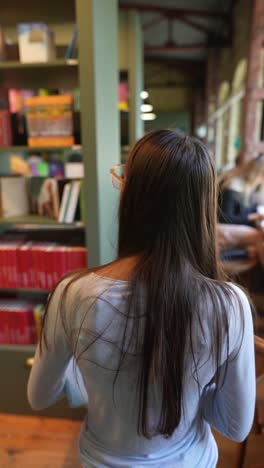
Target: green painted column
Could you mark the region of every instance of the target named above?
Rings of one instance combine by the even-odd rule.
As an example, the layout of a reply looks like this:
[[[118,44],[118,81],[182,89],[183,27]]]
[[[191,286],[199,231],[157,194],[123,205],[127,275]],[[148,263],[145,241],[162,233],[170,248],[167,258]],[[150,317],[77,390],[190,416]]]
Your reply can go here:
[[[120,160],[120,147],[118,97],[118,0],[76,0],[76,10],[79,39],[79,71],[81,98],[81,121],[82,141],[85,170],[85,197],[86,231],[88,251],[88,262],[90,267],[109,262],[115,257],[118,201],[119,193],[112,187],[109,172],[110,168]]]
[[[129,120],[129,142],[131,147],[137,140],[143,136],[144,130],[144,122],[140,119],[141,112],[140,108],[142,102],[140,96],[140,94],[144,87],[143,70],[144,63],[143,54],[143,39],[142,28],[140,20],[140,16],[138,12],[132,10],[128,12],[128,39],[129,61],[128,67],[129,79],[129,103],[130,107]]]

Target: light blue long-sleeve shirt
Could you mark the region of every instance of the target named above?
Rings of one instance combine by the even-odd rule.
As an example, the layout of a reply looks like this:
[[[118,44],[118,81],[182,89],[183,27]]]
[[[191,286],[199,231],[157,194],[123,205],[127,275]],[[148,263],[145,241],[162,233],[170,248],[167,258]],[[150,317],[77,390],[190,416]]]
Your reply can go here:
[[[212,468],[216,466],[218,455],[217,447],[210,428],[212,426],[224,435],[236,441],[242,441],[247,435],[252,425],[255,403],[255,370],[253,328],[250,306],[244,293],[238,287],[232,286],[242,302],[242,314],[234,297],[229,323],[229,363],[223,386],[218,388],[214,397],[214,384],[210,385],[216,370],[211,356],[210,307],[207,307],[204,324],[205,335],[196,337],[195,343],[199,366],[198,375],[201,388],[199,393],[193,373],[192,355],[186,352],[186,365],[184,381],[183,404],[184,410],[181,422],[171,437],[155,436],[149,440],[137,434],[137,422],[138,408],[136,386],[139,366],[137,357],[127,354],[124,366],[120,373],[113,394],[113,381],[118,363],[119,353],[118,348],[122,340],[127,300],[129,293],[129,283],[101,277],[93,272],[70,287],[64,311],[64,327],[58,312],[58,303],[67,280],[60,283],[53,296],[45,325],[49,346],[41,357],[38,347],[28,386],[28,400],[34,409],[43,409],[53,404],[66,392],[73,403],[86,403],[88,410],[80,435],[80,458],[84,467],[131,467]],[[153,392],[148,413],[149,424],[154,427],[159,413],[159,399]],[[74,345],[77,339],[77,354],[84,352],[78,361],[78,369],[73,370]],[[225,342],[221,359],[220,382],[225,372]],[[96,339],[101,332],[104,338]],[[242,322],[245,330],[242,335]],[[194,323],[194,337],[196,332]]]

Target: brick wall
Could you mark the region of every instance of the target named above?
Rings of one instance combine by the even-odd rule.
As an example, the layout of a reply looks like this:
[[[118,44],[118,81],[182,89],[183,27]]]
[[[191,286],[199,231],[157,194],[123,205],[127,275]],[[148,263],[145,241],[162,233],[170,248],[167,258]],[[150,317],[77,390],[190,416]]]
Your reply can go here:
[[[242,155],[244,160],[248,160],[260,153],[264,151],[264,143],[259,141],[261,136],[256,130],[259,129],[262,112],[258,113],[258,105],[263,102],[264,94],[264,88],[263,77],[260,81],[261,69],[261,52],[264,42],[264,4],[263,0],[254,0],[253,5],[252,27],[249,44],[249,57],[247,74],[245,107],[243,131],[244,138],[243,151]]]
[[[237,65],[241,59],[247,58],[248,54],[252,9],[253,0],[239,0],[237,3],[233,13],[233,20],[232,43],[231,48],[221,49],[219,63],[220,74],[219,78],[220,82],[228,81],[231,85]]]
[[[214,49],[210,51],[208,59],[207,74],[206,93],[207,109],[208,113],[213,112],[223,103],[219,103],[219,91],[221,83],[225,82],[230,85],[230,91],[232,94],[232,87],[235,73],[240,62],[244,59],[248,60],[251,32],[251,27],[253,7],[255,0],[238,0],[233,11],[232,30],[232,42],[230,47],[216,50]],[[208,141],[211,145],[212,154],[216,152],[216,120],[208,126]],[[259,1],[264,5],[264,0]],[[228,119],[231,118],[229,114]],[[210,139],[209,133],[212,137]],[[243,133],[242,138],[243,141]]]

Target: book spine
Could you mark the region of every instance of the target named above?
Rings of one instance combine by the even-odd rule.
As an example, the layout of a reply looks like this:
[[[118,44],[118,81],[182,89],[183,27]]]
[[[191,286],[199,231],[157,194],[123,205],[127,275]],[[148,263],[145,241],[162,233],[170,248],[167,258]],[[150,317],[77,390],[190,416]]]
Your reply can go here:
[[[28,344],[36,344],[38,339],[37,337],[37,333],[35,321],[34,316],[34,312],[33,308],[29,307],[25,312],[27,320],[27,327],[28,331],[27,334]]]
[[[10,146],[12,143],[12,136],[11,123],[11,119],[10,112],[7,110],[0,110],[0,146]]]
[[[10,307],[8,312],[9,318],[8,323],[9,321],[9,338],[8,343],[11,344],[17,344],[16,336],[17,318],[17,314],[15,309],[12,308],[14,307]]]
[[[2,245],[0,245],[0,266],[1,264],[0,273],[0,287],[3,288],[3,284],[4,280],[3,275],[3,254]]]
[[[44,289],[42,290],[48,289],[47,284],[47,271],[49,267],[48,262],[47,248],[45,246],[41,246],[38,251],[39,265],[39,283],[40,289]]]
[[[74,25],[74,27],[72,37],[67,49],[65,56],[65,59],[69,59],[73,57],[74,55],[74,51],[77,38],[78,32],[77,25]]]
[[[71,184],[69,183],[67,183],[64,187],[63,191],[62,196],[61,204],[59,214],[58,221],[61,223],[65,222],[65,216],[67,211],[67,207],[69,202],[71,188]]]
[[[41,329],[42,321],[44,310],[43,305],[36,305],[33,311],[34,319],[34,324],[36,332],[36,340],[38,341],[40,338]]]
[[[72,187],[72,188],[70,193],[68,205],[66,209],[65,218],[65,222],[68,223],[72,223],[74,220],[78,202],[80,191],[80,181],[75,181],[71,183]]]
[[[19,309],[17,312],[17,344],[26,345],[26,344],[30,344],[29,341],[29,332],[27,324],[27,318],[24,312],[24,310]]]
[[[8,314],[7,310],[1,304],[0,309],[0,344],[7,344],[9,340],[9,331]]]

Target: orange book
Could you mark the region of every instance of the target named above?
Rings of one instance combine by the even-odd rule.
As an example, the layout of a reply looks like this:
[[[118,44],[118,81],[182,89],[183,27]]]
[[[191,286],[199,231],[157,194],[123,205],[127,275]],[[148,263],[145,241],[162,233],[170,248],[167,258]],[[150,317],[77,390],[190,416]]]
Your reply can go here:
[[[29,137],[28,139],[28,143],[29,147],[33,147],[52,146],[72,146],[74,143],[74,137],[72,136],[50,136],[46,137],[40,136],[42,137]]]

